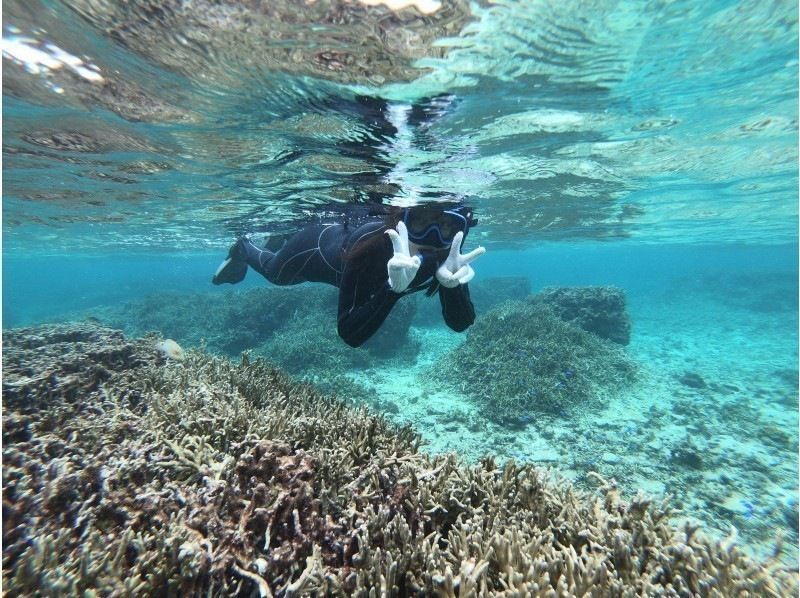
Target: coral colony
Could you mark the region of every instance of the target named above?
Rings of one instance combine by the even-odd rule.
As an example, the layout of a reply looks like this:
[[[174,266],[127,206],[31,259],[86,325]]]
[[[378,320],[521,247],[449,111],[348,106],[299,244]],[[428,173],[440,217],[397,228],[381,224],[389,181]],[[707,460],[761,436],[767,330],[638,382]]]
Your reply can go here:
[[[3,340],[3,582],[9,596],[187,596],[413,595],[448,596],[636,596],[796,596],[797,576],[775,559],[755,563],[736,546],[736,536],[710,541],[690,523],[678,529],[669,522],[670,506],[639,495],[624,500],[614,484],[595,475],[599,491],[589,495],[535,467],[509,462],[501,466],[490,458],[468,467],[450,455],[430,456],[420,452],[418,434],[296,382],[266,363],[245,356],[237,363],[196,350],[170,354],[158,336],[133,339],[93,323],[6,330]],[[563,369],[536,374],[543,382],[562,375],[567,386],[588,373],[570,363],[571,379]],[[594,352],[595,358],[628,370],[616,355]],[[578,334],[570,351],[592,348]],[[543,333],[558,325],[547,315]],[[502,307],[491,317],[499,321],[509,308]],[[495,384],[514,384],[501,377]]]
[[[531,422],[533,412],[564,415],[569,410],[579,408],[633,382],[636,376],[636,366],[617,345],[628,343],[630,326],[619,291],[605,288],[588,288],[565,291],[547,290],[524,301],[507,302],[483,314],[471,329],[464,345],[444,356],[432,371],[433,376],[439,373],[442,382],[470,395],[481,407],[487,417],[509,424]]]

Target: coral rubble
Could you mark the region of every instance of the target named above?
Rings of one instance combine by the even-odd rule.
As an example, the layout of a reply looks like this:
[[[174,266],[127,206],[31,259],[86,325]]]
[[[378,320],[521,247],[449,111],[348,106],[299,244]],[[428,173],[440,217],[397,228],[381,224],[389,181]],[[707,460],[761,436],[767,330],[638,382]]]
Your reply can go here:
[[[451,456],[431,457],[419,452],[419,436],[294,381],[261,360],[251,361],[245,353],[240,364],[188,350],[182,361],[164,359],[151,338],[129,340],[116,331],[86,324],[5,331],[3,342],[3,576],[7,595],[238,595],[242,596],[371,595],[509,596],[514,595],[750,595],[779,596],[797,593],[797,575],[774,561],[755,563],[735,545],[735,536],[712,542],[690,525],[678,530],[668,523],[669,507],[640,496],[624,502],[614,484],[601,479],[597,495],[584,494],[531,465],[497,464],[490,458],[467,468]]]

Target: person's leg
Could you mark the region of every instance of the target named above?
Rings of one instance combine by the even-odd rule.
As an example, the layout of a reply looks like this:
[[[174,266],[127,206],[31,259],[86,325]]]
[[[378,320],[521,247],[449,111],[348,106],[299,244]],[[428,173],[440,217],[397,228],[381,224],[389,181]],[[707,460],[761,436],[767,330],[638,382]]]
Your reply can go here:
[[[212,283],[217,285],[225,283],[234,284],[242,281],[246,274],[248,265],[273,283],[269,266],[270,262],[275,258],[277,254],[268,250],[259,248],[246,237],[241,237],[229,250],[227,258],[220,266],[212,279]]]
[[[290,237],[279,251],[274,252],[258,247],[245,237],[240,238],[231,248],[227,259],[220,267],[212,280],[214,284],[230,283],[235,284],[243,279],[248,266],[258,272],[272,283],[281,286],[297,284],[308,281],[325,281],[329,276],[320,277],[316,271],[321,269],[320,239],[324,230],[332,227],[323,225],[311,225]],[[335,272],[330,276],[335,278]]]
[[[269,280],[268,271],[267,269],[270,262],[278,255],[274,252],[264,249],[258,247],[247,238],[243,236],[237,243],[237,250],[238,254],[247,264],[250,267]]]
[[[318,274],[321,253],[320,242],[323,232],[332,227],[324,225],[309,225],[289,238],[278,251],[274,253],[257,247],[251,243],[244,244],[244,248],[247,253],[247,262],[250,267],[257,271],[273,284],[283,286],[297,284],[308,281],[320,281]]]

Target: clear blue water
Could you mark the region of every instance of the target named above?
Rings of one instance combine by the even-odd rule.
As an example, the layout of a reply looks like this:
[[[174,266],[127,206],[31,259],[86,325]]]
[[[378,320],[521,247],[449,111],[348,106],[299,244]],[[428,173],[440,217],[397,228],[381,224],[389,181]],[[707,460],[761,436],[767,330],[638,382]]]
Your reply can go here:
[[[771,477],[728,461],[742,496],[716,492],[720,471],[708,473],[676,490],[654,472],[632,475],[632,487],[686,493],[688,506],[717,530],[735,523],[757,551],[782,529],[796,556],[797,530],[787,530],[786,507],[797,500],[797,389],[775,373],[797,371],[798,181],[798,55],[796,2],[501,2],[485,5],[452,2],[425,19],[411,9],[395,16],[387,9],[345,5],[334,19],[330,7],[272,2],[270,11],[247,8],[248,4],[168,3],[153,11],[147,2],[6,2],[3,11],[3,328],[76,317],[81,310],[119,304],[164,291],[219,293],[208,280],[227,247],[237,235],[296,231],[308,220],[334,221],[343,210],[372,201],[401,205],[456,193],[474,205],[481,222],[469,241],[486,246],[488,253],[475,263],[477,281],[494,276],[528,276],[533,288],[610,283],[625,289],[634,325],[630,354],[653,370],[652,379],[626,405],[595,416],[609,422],[649,398],[669,407],[678,394],[675,375],[692,368],[736,384],[756,415],[794,438]],[[423,127],[381,132],[359,113],[357,96],[381,97],[398,107],[441,94],[450,94],[455,101]],[[755,456],[774,450],[752,441],[752,430],[725,449]],[[513,451],[541,456],[533,441]],[[652,460],[669,445],[666,440],[641,458]],[[637,472],[636,453],[621,456]],[[434,447],[448,448],[447,439],[432,437]],[[730,430],[711,430],[701,443]],[[251,275],[242,288],[263,284]],[[781,392],[794,398],[776,403]]]
[[[527,250],[500,250],[487,253],[480,261],[476,276],[478,281],[495,276],[528,276],[533,290],[554,286],[613,285],[622,288],[633,298],[672,287],[682,281],[715,274],[768,276],[773,274],[786,281],[791,290],[798,270],[797,246],[638,246],[589,243],[569,246],[547,245]],[[3,321],[5,327],[17,327],[57,319],[63,315],[108,305],[117,305],[150,294],[176,292],[180,293],[221,292],[209,285],[210,275],[221,260],[218,252],[177,252],[169,255],[106,254],[102,255],[20,256],[6,253],[3,263]],[[237,289],[261,288],[266,284],[258,275],[249,275]],[[795,332],[787,321],[787,334],[795,337]],[[787,367],[792,364],[793,355],[786,355]],[[790,295],[786,300],[796,304],[796,298]],[[746,294],[748,289],[742,288],[735,292]]]

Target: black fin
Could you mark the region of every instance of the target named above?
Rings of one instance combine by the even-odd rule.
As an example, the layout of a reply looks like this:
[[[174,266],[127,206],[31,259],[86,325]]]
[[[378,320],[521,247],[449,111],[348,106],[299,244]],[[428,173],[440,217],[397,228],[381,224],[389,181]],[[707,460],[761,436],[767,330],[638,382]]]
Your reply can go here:
[[[244,279],[247,272],[248,266],[246,262],[230,257],[225,259],[215,273],[212,279],[213,284],[218,285],[226,283],[231,284],[236,284]]]

